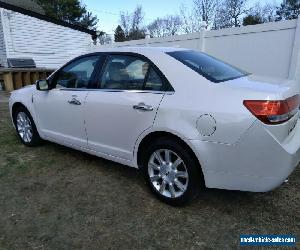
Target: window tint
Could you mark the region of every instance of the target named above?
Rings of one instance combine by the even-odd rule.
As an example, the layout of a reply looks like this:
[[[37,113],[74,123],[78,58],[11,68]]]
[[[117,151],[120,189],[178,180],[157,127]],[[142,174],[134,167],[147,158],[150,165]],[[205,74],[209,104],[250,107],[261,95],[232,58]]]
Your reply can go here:
[[[217,59],[200,52],[189,50],[169,52],[167,54],[171,56],[197,72],[204,77],[213,82],[222,82],[242,77],[248,74],[239,69],[223,62]]]
[[[87,88],[90,81],[95,68],[96,64],[99,59],[99,56],[90,56],[92,57],[87,57],[79,59],[73,62],[58,72],[57,76],[55,76],[53,85],[54,84],[57,88]]]
[[[148,75],[145,86],[145,90],[149,90],[158,91],[163,90],[163,82],[162,80],[155,70],[154,70],[152,66],[151,68]]]
[[[149,68],[149,63],[139,58],[132,56],[113,55],[109,57],[102,75],[101,84],[101,88],[106,89],[134,90],[142,90],[144,86],[145,79],[147,75]]]

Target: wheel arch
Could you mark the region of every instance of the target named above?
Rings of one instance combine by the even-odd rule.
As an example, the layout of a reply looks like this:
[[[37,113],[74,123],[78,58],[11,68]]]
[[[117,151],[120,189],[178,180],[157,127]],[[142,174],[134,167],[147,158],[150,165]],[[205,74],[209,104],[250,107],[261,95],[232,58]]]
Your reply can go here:
[[[181,137],[171,132],[161,131],[152,131],[144,136],[140,141],[137,147],[136,152],[136,160],[138,168],[140,168],[142,159],[142,153],[145,147],[154,140],[161,137],[167,137],[172,139],[176,141],[180,144],[190,152],[194,159],[198,164],[204,178],[204,175],[201,162],[198,155],[193,148],[193,146],[187,141],[189,140],[185,140]]]
[[[28,110],[27,108],[22,102],[19,101],[15,102],[12,106],[12,111],[15,111],[17,109],[15,108],[22,107],[23,107],[27,109]]]
[[[16,110],[21,107],[25,108],[28,112],[30,112],[28,108],[21,102],[17,102],[19,101],[15,102],[12,106],[11,110],[12,114],[12,118],[14,122],[15,116],[14,118]]]
[[[35,118],[36,118],[34,112],[33,114],[33,110],[32,110],[26,105],[22,102],[21,101],[17,101],[13,103],[11,109],[11,116],[13,123],[14,127],[15,125],[15,112],[18,108],[22,107],[26,109],[29,113],[34,122],[37,129],[38,133],[40,133],[40,130],[37,122]]]

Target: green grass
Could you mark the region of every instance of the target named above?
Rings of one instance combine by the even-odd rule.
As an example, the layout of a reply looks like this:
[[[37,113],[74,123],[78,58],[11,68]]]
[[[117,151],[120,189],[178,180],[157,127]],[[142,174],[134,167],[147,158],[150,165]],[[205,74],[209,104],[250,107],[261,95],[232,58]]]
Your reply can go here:
[[[158,201],[148,190],[140,173],[136,170],[57,145],[48,143],[36,148],[27,148],[20,143],[12,126],[5,103],[0,103],[0,249],[138,249],[237,249],[240,234],[294,234],[300,237],[300,167],[292,175],[289,183],[272,192],[260,194],[217,190],[207,190],[195,201],[187,207],[173,208]]]

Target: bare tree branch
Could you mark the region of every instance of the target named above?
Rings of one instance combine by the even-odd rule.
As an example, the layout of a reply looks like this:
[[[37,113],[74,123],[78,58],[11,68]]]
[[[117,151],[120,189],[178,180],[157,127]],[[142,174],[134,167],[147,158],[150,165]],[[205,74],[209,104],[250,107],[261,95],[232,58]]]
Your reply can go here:
[[[120,12],[120,25],[125,34],[126,40],[135,40],[140,39],[145,37],[145,29],[143,26],[144,14],[141,6],[137,6],[133,13],[125,12]]]
[[[200,20],[206,22],[209,27],[213,22],[214,16],[215,18],[215,13],[219,3],[219,0],[194,0],[194,7],[196,14],[202,19]]]
[[[182,25],[181,24],[182,28],[181,28],[183,33],[189,33],[198,32],[201,30],[202,18],[203,17],[199,16],[195,9],[196,8],[189,9],[184,5],[182,4],[180,7],[180,13]]]
[[[179,33],[181,26],[182,23],[180,17],[176,15],[174,16],[167,16],[163,18],[158,18],[148,25],[147,27],[150,33],[151,37],[162,37],[175,35]]]
[[[214,29],[228,28],[231,27],[239,27],[241,24],[241,20],[243,15],[247,13],[246,5],[248,0],[224,0],[222,4],[217,8],[216,14],[214,22]]]

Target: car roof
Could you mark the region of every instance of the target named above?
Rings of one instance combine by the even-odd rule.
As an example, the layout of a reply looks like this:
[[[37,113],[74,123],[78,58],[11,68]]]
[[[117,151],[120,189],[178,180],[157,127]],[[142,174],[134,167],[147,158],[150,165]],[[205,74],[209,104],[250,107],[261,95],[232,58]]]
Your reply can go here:
[[[178,51],[189,50],[185,48],[173,47],[141,47],[131,47],[127,46],[129,47],[123,47],[105,48],[101,48],[101,47],[94,50],[93,52],[126,52],[130,53],[131,52],[144,54],[145,53],[162,53]]]

